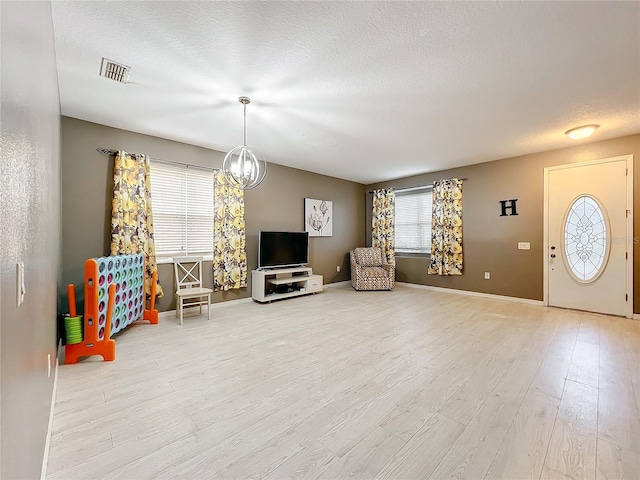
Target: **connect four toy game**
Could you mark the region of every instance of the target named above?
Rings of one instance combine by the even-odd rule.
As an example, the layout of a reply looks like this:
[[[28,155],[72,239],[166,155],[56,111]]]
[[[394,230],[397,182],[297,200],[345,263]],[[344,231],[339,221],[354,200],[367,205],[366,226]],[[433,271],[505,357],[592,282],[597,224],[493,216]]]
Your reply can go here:
[[[143,264],[143,255],[127,255],[111,257],[103,257],[96,259],[98,270],[97,276],[98,280],[98,340],[103,340],[105,335],[105,326],[109,285],[115,284],[115,290],[114,309],[111,328],[111,335],[120,331],[128,325],[142,316],[144,307]],[[87,272],[85,267],[85,282]]]
[[[65,364],[76,363],[80,356],[101,355],[105,361],[115,360],[115,342],[110,337],[133,322],[140,319],[149,320],[151,324],[158,324],[158,312],[154,309],[156,292],[156,271],[151,280],[152,287],[150,309],[145,309],[144,275],[145,267],[143,254],[131,254],[87,259],[84,266],[84,287],[85,299],[83,328],[84,333],[82,342],[75,344],[67,344],[65,348]]]

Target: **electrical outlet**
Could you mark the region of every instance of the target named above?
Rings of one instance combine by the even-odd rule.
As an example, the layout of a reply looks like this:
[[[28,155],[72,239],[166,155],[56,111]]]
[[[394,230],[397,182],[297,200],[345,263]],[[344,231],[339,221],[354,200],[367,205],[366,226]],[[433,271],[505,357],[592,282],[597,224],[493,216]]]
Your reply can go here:
[[[47,357],[47,365],[48,379],[51,375],[51,354],[48,354]]]
[[[490,280],[490,272],[484,272],[484,279],[488,280],[489,278]]]
[[[341,271],[341,267],[339,264],[336,268],[336,271],[339,272]]]

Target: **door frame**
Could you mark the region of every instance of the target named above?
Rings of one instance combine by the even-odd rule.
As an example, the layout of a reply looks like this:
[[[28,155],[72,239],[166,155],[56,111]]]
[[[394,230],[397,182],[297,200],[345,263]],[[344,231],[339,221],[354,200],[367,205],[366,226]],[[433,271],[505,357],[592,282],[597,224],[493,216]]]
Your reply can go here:
[[[632,255],[627,258],[626,267],[626,291],[630,298],[628,302],[626,316],[628,318],[633,318],[633,303],[634,298],[633,285],[634,256],[633,251],[634,244],[633,225],[633,154],[625,155],[589,161],[578,162],[549,167],[544,168],[543,218],[543,306],[549,306],[549,244],[548,233],[549,211],[549,190],[548,186],[549,174],[552,171],[615,162],[625,160],[627,169],[626,182],[626,208],[628,213],[626,220],[626,251]]]

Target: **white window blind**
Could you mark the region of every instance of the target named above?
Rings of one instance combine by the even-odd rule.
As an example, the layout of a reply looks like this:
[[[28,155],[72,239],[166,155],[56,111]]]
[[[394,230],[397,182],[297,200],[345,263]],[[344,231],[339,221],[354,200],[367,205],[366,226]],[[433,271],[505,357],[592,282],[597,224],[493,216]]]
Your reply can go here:
[[[214,172],[211,170],[183,165],[173,164],[151,160],[151,191],[153,210],[156,256],[164,257],[213,254],[213,198]]]
[[[395,246],[396,252],[403,253],[425,254],[430,253],[431,245],[432,203],[432,187],[402,190],[396,191],[395,206]]]

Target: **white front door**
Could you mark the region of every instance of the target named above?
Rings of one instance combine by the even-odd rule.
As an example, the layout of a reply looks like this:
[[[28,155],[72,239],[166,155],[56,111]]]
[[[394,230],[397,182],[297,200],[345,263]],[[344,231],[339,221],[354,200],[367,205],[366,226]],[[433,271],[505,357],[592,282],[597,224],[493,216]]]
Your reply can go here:
[[[633,296],[630,285],[632,258],[632,226],[631,217],[632,193],[629,170],[632,165],[632,156],[627,156],[580,164],[565,165],[545,169],[547,228],[546,276],[548,283],[548,305],[631,317]]]

